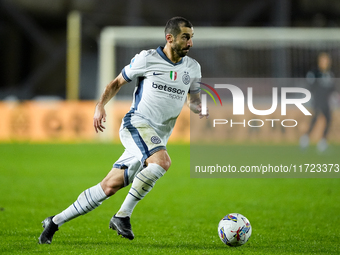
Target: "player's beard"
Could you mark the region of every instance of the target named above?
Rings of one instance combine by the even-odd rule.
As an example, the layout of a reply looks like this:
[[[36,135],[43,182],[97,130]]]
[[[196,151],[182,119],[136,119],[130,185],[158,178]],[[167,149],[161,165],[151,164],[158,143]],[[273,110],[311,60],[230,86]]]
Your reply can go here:
[[[180,45],[176,43],[175,43],[172,48],[175,53],[180,57],[182,58],[182,57],[186,56],[188,52],[184,50],[189,50],[190,48],[190,46],[188,46],[184,48],[180,47],[182,46]]]

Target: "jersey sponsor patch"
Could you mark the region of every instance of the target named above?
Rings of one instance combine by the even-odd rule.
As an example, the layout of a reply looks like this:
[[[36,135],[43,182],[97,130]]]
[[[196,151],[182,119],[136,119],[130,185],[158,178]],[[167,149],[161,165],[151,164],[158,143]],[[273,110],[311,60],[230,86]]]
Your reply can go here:
[[[160,144],[161,143],[161,139],[157,136],[152,136],[151,138],[151,142],[155,144]]]
[[[178,88],[172,87],[167,85],[157,84],[154,82],[152,84],[152,88],[167,92],[173,93],[176,94],[183,95],[185,94],[185,90],[182,90]]]

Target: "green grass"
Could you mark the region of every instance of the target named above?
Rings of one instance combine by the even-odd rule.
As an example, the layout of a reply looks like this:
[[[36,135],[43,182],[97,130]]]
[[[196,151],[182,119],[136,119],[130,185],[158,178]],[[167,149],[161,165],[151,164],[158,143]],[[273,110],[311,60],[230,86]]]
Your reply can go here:
[[[58,213],[72,203],[83,190],[98,183],[104,177],[123,150],[122,145],[108,144],[12,144],[0,144],[0,254],[187,254],[340,254],[340,213],[340,179],[290,179],[254,178],[238,179],[234,178],[206,179],[190,179],[189,145],[169,145],[168,150],[172,160],[172,167],[166,175],[159,180],[148,196],[137,205],[131,221],[136,238],[132,241],[121,238],[108,228],[109,220],[119,208],[129,189],[123,189],[92,212],[63,225],[56,233],[52,245],[37,245],[38,237],[43,229],[40,222],[48,216]],[[237,212],[245,215],[251,222],[253,229],[252,237],[244,246],[233,248],[225,246],[219,239],[217,232],[218,221],[225,215],[232,212]],[[243,151],[249,162],[257,157],[252,152],[266,153],[277,150],[282,151],[282,146],[269,145],[263,146],[249,146],[231,145],[229,155],[237,159],[237,153],[230,155],[232,151]],[[301,157],[313,159],[318,155],[311,150],[301,156],[293,146],[285,146],[285,156],[293,161],[301,161]],[[333,153],[326,158],[333,163],[339,163],[339,147],[333,146]]]

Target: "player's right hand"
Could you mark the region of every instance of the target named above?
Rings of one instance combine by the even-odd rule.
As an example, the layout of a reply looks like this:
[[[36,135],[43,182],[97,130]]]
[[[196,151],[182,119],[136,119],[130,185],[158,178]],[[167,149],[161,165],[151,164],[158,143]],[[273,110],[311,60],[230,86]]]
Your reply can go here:
[[[105,128],[102,122],[106,122],[106,114],[105,110],[103,106],[99,104],[97,104],[95,110],[94,116],[93,119],[93,123],[96,133],[99,131],[103,132]]]

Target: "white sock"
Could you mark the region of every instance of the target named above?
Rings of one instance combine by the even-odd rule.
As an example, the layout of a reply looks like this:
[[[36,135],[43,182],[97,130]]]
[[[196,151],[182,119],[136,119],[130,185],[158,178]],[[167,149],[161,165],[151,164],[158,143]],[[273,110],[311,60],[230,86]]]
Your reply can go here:
[[[166,171],[160,166],[158,164],[150,163],[147,167],[137,174],[133,181],[131,188],[122,205],[116,215],[118,217],[127,217],[125,216],[131,217],[132,212],[134,208],[140,200],[144,198],[147,194],[153,187],[158,179],[164,175]]]
[[[66,209],[57,215],[53,217],[53,222],[59,226],[60,226],[66,222],[75,218],[81,215],[83,215],[91,211],[99,206],[102,202],[103,201],[108,198],[104,192],[100,184],[100,183],[90,188],[81,193],[76,201]]]

